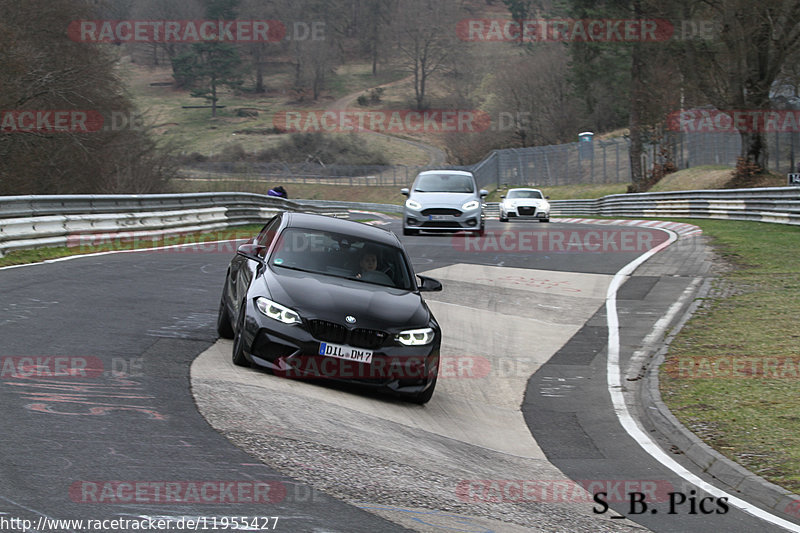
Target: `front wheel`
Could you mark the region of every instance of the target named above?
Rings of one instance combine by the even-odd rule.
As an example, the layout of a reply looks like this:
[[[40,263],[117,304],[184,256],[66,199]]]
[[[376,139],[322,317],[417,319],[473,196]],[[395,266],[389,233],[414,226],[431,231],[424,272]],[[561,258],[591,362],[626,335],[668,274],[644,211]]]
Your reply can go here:
[[[244,354],[244,339],[243,339],[245,323],[245,315],[246,303],[242,301],[237,325],[237,328],[234,336],[234,340],[232,352],[232,361],[235,366],[249,367],[250,365]]]
[[[217,332],[221,338],[230,339],[234,339],[234,331],[231,322],[230,315],[229,313],[223,297],[220,302],[217,321]]]

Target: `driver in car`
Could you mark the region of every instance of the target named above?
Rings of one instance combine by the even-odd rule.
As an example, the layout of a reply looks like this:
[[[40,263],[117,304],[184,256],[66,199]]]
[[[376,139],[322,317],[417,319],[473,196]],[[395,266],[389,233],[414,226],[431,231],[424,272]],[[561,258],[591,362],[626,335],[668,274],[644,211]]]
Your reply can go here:
[[[371,250],[363,250],[360,262],[360,271],[356,274],[356,278],[369,282],[383,285],[392,286],[394,285],[393,280],[385,273],[377,269],[378,263],[377,254]]]
[[[356,277],[361,278],[364,274],[368,272],[375,271],[377,267],[377,258],[376,254],[370,251],[365,251],[362,255],[360,261],[360,270]]]

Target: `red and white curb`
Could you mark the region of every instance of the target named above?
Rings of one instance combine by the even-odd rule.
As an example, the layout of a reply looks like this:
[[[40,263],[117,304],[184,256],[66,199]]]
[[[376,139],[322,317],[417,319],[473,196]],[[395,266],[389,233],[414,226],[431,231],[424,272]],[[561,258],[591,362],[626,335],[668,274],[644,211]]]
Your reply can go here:
[[[558,218],[558,222],[581,224],[614,225],[641,227],[669,230],[675,232],[681,237],[690,237],[702,234],[702,228],[691,224],[658,220],[629,220],[607,219],[573,218]]]

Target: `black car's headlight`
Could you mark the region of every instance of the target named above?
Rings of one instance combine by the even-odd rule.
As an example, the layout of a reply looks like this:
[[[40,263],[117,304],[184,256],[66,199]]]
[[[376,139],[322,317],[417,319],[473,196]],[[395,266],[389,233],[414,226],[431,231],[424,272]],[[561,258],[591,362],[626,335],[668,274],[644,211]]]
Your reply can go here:
[[[297,324],[301,323],[301,319],[298,313],[282,305],[272,301],[264,297],[258,297],[255,302],[258,310],[266,316],[285,324]]]
[[[406,346],[416,346],[425,345],[431,343],[435,336],[434,330],[431,328],[422,328],[424,329],[407,330],[401,332],[395,336],[395,340]]]

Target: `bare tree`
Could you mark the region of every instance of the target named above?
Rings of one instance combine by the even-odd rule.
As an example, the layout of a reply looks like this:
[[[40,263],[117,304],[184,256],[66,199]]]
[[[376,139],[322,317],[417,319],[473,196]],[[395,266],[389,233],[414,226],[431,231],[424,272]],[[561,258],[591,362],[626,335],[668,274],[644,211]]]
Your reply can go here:
[[[243,51],[249,57],[254,73],[255,82],[253,90],[257,93],[263,93],[267,91],[264,82],[264,76],[266,72],[265,64],[269,58],[277,54],[281,48],[279,43],[270,43],[258,42],[243,46]],[[272,3],[266,3],[261,0],[242,0],[239,7],[240,18],[273,20],[280,23],[276,6]]]
[[[533,15],[535,9],[540,6],[538,0],[503,0],[503,3],[509,11],[513,20],[519,24],[519,40],[520,44],[524,44],[524,34],[521,30],[523,26],[524,21]]]
[[[361,8],[363,12],[362,23],[360,26],[358,34],[371,62],[373,76],[377,75],[379,61],[387,45],[387,31],[399,4],[398,0],[364,0]]]
[[[770,93],[774,84],[787,65],[787,59],[800,47],[800,4],[795,0],[761,0],[757,2],[746,0],[707,0],[692,11],[687,9],[685,15],[701,18],[714,18],[720,29],[717,37],[713,39],[686,41],[681,49],[681,62],[687,82],[697,86],[711,104],[722,110],[762,110],[771,108]],[[742,144],[741,158],[766,169],[768,155],[762,131],[757,127],[740,129]]]
[[[137,0],[131,7],[131,17],[138,20],[194,20],[203,18],[204,9],[198,0],[172,0],[168,2],[161,0]],[[185,44],[160,42],[132,44],[127,45],[142,55],[146,55],[150,64],[158,66],[163,57],[170,61],[185,51],[189,45]]]
[[[121,162],[132,153],[145,154],[156,158],[157,148],[144,131],[130,126],[114,128],[112,123],[73,122],[60,130],[54,127],[50,114],[59,111],[110,118],[122,116],[133,117],[135,111],[115,70],[116,61],[106,47],[72,41],[66,38],[64,29],[70,20],[91,19],[97,16],[83,0],[30,0],[23,2],[0,0],[0,94],[4,133],[0,135],[0,190],[5,194],[120,192],[127,191],[105,189],[103,185],[126,166]],[[152,192],[162,187],[167,176],[145,158],[140,158],[137,171],[139,192]],[[35,123],[24,124],[13,119],[24,114],[37,117]]]
[[[518,146],[548,145],[573,141],[580,124],[577,112],[578,106],[570,84],[569,72],[562,67],[568,60],[568,51],[560,45],[537,47],[522,57],[501,66],[496,72],[494,82],[496,89],[496,109],[493,115],[497,118],[499,130],[512,134]]]
[[[429,79],[436,74],[446,71],[450,67],[452,58],[462,44],[455,39],[455,32],[451,29],[458,16],[455,6],[450,2],[435,0],[404,0],[400,12],[397,17],[395,31],[399,67],[409,71],[413,77],[416,109],[421,110],[427,108],[427,92]]]
[[[783,88],[785,96],[790,96],[796,98],[800,97],[800,46],[794,50],[792,55],[787,60],[776,82]],[[790,95],[785,93],[790,91]]]
[[[299,92],[301,100],[305,91],[310,90],[315,100],[319,98],[341,57],[340,41],[342,34],[343,0],[281,0],[276,6],[278,17],[287,26],[288,36],[283,45],[284,49],[290,56],[294,68],[293,85],[294,89]]]

